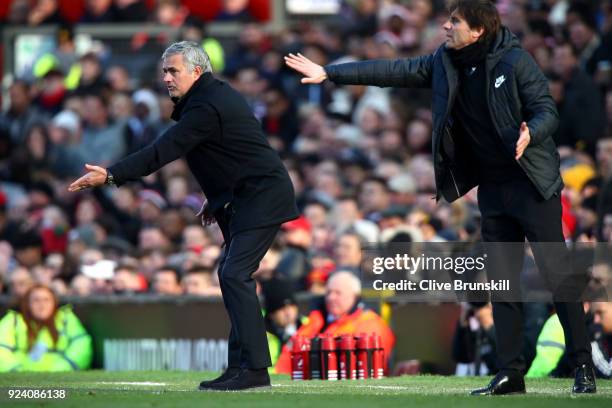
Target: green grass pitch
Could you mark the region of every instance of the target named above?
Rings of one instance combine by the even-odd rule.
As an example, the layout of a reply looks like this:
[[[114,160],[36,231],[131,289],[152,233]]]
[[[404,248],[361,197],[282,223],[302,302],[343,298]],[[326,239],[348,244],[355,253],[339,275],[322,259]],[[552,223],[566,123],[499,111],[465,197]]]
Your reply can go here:
[[[535,407],[612,407],[612,380],[598,380],[598,395],[571,396],[569,391],[571,379],[540,379],[527,381],[528,394],[517,396],[489,397],[472,397],[467,395],[470,390],[486,383],[490,378],[427,376],[408,376],[378,380],[330,382],[320,381],[293,382],[286,376],[273,376],[273,388],[264,390],[236,392],[204,392],[196,390],[200,380],[214,378],[214,373],[184,372],[116,372],[90,371],[71,373],[18,373],[0,374],[0,407],[50,406],[87,408],[106,407],[116,408],[123,407],[249,407],[281,408],[364,407],[416,407],[420,408]],[[62,400],[43,399],[31,400],[21,400],[9,399],[9,390],[17,388],[36,389],[67,389],[67,397]]]

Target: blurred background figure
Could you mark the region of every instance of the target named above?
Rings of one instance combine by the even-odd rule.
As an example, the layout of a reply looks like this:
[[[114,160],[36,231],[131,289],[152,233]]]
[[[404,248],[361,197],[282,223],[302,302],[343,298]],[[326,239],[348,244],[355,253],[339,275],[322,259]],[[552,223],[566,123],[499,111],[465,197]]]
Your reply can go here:
[[[182,294],[183,290],[180,284],[180,275],[178,270],[170,266],[165,266],[154,272],[153,279],[152,292],[161,295],[170,295],[174,296]]]
[[[220,297],[221,293],[220,287],[213,277],[213,270],[199,265],[195,265],[190,269],[188,270],[182,279],[181,282],[182,289],[184,294],[188,295]]]
[[[83,370],[89,368],[92,360],[92,341],[79,320],[73,312],[70,306],[59,306],[57,298],[49,287],[37,283],[29,289],[23,296],[19,312],[9,311],[0,321],[0,342],[4,347],[0,348],[0,372],[19,371],[43,371],[47,372]]]
[[[297,331],[297,336],[313,337],[319,334],[330,334],[336,336],[344,334],[375,333],[381,336],[386,361],[390,358],[395,342],[395,335],[386,322],[375,312],[365,308],[361,301],[361,282],[352,272],[341,270],[332,274],[328,280],[323,304],[311,312],[307,317],[307,321]]]
[[[292,283],[278,278],[273,278],[263,283],[263,289],[265,313],[265,321],[268,341],[272,363],[272,366],[268,369],[272,373],[278,373],[289,374],[291,371],[291,351],[289,348],[289,341],[298,331],[302,325],[307,323],[308,319],[304,316],[300,315],[294,295],[294,289]]]

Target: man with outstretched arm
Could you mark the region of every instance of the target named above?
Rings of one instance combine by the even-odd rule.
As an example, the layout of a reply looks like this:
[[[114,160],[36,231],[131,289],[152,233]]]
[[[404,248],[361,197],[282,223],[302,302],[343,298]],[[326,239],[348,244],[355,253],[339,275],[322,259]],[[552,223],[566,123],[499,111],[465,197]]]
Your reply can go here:
[[[69,186],[70,192],[106,184],[121,185],[152,173],[172,161],[184,156],[192,173],[200,185],[207,200],[199,212],[204,226],[216,221],[222,232],[225,244],[218,271],[223,298],[231,323],[228,348],[228,368],[218,379],[201,382],[200,390],[238,390],[271,385],[267,369],[271,364],[264,322],[256,293],[256,285],[251,276],[276,237],[281,224],[298,216],[293,187],[288,174],[278,155],[271,147],[245,99],[226,83],[213,77],[209,58],[199,45],[192,42],[184,41],[171,45],[163,54],[163,79],[175,104],[172,118],[178,122],[151,144],[106,169],[98,166],[86,165],[87,173]]]
[[[327,79],[339,84],[432,88],[433,94],[432,108],[433,120],[432,144],[437,197],[452,202],[478,185],[479,206],[482,216],[482,239],[489,243],[505,243],[503,248],[518,247],[513,256],[503,258],[517,278],[522,266],[524,239],[530,241],[541,274],[549,276],[558,273],[553,266],[554,254],[538,243],[553,244],[554,249],[564,248],[561,221],[560,192],[563,186],[559,170],[559,158],[552,136],[558,125],[558,114],[549,92],[547,80],[531,56],[521,48],[518,39],[502,25],[495,5],[489,0],[455,0],[449,2],[449,18],[443,25],[447,39],[433,54],[408,59],[364,61],[321,67],[299,54],[285,56],[286,64],[305,76],[301,83],[320,83]],[[521,354],[522,324],[522,302],[514,300],[493,302],[499,372],[486,387],[472,391],[472,395],[495,395],[525,392],[524,376],[525,362]],[[555,306],[564,329],[568,351],[575,369],[574,393],[594,393],[596,389],[584,314],[580,301],[565,302],[556,297]]]

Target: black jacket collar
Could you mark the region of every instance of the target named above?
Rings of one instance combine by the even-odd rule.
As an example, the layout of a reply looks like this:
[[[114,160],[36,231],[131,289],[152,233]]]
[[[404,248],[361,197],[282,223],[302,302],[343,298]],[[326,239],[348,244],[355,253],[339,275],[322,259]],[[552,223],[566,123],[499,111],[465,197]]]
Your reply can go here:
[[[200,91],[206,87],[213,82],[214,78],[211,72],[206,72],[199,77],[188,91],[183,97],[179,98],[171,98],[175,104],[174,109],[172,113],[171,118],[176,121],[180,120],[181,114],[188,101],[193,94]]]

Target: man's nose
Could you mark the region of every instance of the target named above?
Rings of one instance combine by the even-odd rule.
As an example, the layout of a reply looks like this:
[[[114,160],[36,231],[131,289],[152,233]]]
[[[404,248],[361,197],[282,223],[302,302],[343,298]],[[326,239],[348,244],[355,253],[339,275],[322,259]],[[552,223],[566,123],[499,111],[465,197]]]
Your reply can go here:
[[[448,20],[443,24],[442,28],[447,31],[451,29],[452,27],[452,26],[449,20]]]
[[[163,77],[163,81],[166,82],[171,82],[172,78],[173,77],[169,74],[171,73],[165,73]]]

